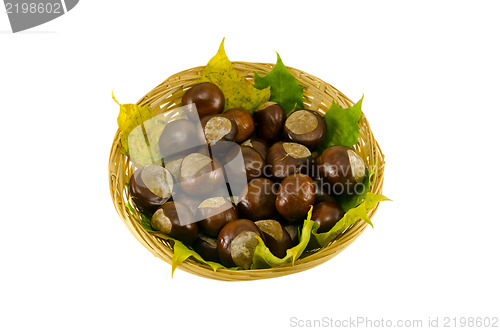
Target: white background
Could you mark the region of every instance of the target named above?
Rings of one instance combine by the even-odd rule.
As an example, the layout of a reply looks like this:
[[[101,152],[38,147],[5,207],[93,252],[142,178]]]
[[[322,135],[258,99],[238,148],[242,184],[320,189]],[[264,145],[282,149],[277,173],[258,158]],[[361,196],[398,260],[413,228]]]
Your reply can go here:
[[[498,177],[500,63],[498,2],[492,1],[392,1],[205,1],[114,1],[82,1],[65,16],[23,33],[11,34],[6,13],[0,13],[0,145],[1,149],[0,310],[0,330],[233,330],[281,330],[291,328],[290,319],[347,319],[361,316],[375,320],[424,319],[439,317],[441,326],[445,317],[491,317],[500,315]],[[386,156],[384,193],[394,201],[383,203],[373,220],[375,228],[366,230],[348,249],[330,261],[312,270],[278,279],[241,283],[227,283],[203,279],[179,270],[170,278],[170,265],[154,257],[129,232],[116,213],[109,194],[107,171],[108,155],[117,126],[118,106],[110,99],[112,90],[121,103],[133,103],[169,76],[184,69],[205,64],[215,54],[223,36],[230,60],[274,62],[277,50],[286,65],[299,68],[334,85],[355,101],[365,94],[363,109]]]

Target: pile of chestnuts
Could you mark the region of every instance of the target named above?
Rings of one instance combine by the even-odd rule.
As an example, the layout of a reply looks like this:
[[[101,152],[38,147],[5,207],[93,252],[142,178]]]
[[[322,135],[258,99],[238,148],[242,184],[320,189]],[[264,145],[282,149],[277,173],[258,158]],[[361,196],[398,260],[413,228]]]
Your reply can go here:
[[[134,206],[151,219],[151,227],[183,242],[200,254],[206,260],[218,262],[227,267],[250,268],[259,236],[273,254],[280,258],[286,255],[287,250],[298,243],[300,230],[311,206],[313,206],[312,220],[319,224],[318,233],[327,232],[342,218],[345,212],[336,201],[337,196],[357,193],[358,185],[363,185],[365,178],[365,165],[362,159],[353,149],[342,146],[331,146],[320,153],[316,151],[326,137],[327,127],[323,118],[318,112],[305,109],[295,110],[287,116],[283,108],[277,103],[269,102],[258,107],[253,115],[241,108],[235,108],[224,111],[225,98],[221,90],[214,84],[206,82],[195,85],[185,92],[181,102],[186,110],[186,118],[175,120],[175,131],[168,123],[159,139],[159,149],[164,158],[163,166],[147,165],[135,170],[128,185]],[[243,159],[247,185],[239,192],[231,191],[231,196],[219,195],[219,188],[229,186],[224,165],[231,154],[240,152]],[[237,151],[221,153],[223,145],[229,141],[237,147]]]

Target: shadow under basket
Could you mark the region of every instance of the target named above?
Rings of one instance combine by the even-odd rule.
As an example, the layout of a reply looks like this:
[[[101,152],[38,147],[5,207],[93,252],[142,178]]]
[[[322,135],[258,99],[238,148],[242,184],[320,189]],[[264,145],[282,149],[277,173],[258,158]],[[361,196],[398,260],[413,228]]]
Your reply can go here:
[[[306,252],[293,264],[268,269],[248,270],[221,270],[213,271],[211,267],[189,258],[179,265],[180,269],[199,276],[211,279],[229,281],[239,281],[254,280],[278,277],[303,271],[314,267],[336,256],[354,241],[364,230],[367,226],[366,222],[359,220],[326,246],[322,248]],[[141,227],[137,218],[127,209],[126,204],[129,199],[128,182],[135,169],[130,161],[129,157],[121,153],[120,129],[114,137],[109,160],[109,182],[112,199],[116,209],[121,218],[133,235],[150,251],[156,256],[171,264],[173,251],[170,243],[166,240],[151,235]],[[196,67],[173,75],[144,96],[136,105],[149,106],[156,112],[165,111],[181,106],[181,100],[185,91],[197,83],[204,67]],[[296,77],[299,83],[304,89],[304,104],[306,109],[317,110],[324,114],[333,101],[345,109],[353,104],[345,95],[330,85],[318,78],[299,70],[288,67],[289,72]],[[358,142],[354,148],[364,160],[366,166],[370,168],[377,165],[373,183],[369,191],[378,194],[382,194],[383,176],[385,163],[383,154],[373,135],[365,115],[363,113],[358,123],[360,131]],[[253,82],[254,72],[264,76],[272,70],[273,64],[263,63],[233,62],[234,68],[248,80]],[[372,217],[378,206],[369,212],[367,216]]]

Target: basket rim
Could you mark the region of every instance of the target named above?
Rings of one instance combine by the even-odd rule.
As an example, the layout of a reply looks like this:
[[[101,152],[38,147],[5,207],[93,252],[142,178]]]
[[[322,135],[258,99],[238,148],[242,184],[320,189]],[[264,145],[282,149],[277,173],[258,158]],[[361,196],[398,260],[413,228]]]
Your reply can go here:
[[[180,264],[177,268],[203,277],[217,279],[213,274],[229,276],[234,279],[221,279],[225,280],[253,280],[281,276],[301,271],[296,269],[301,265],[305,270],[329,260],[349,246],[365,229],[368,224],[359,219],[356,223],[347,228],[327,245],[312,252],[303,257],[299,257],[294,263],[265,269],[238,270],[222,269],[215,271],[209,266],[190,257]],[[140,226],[137,221],[133,223],[127,223],[128,219],[121,212],[122,202],[116,200],[114,193],[114,177],[111,170],[115,155],[122,152],[116,150],[121,146],[120,136],[121,132],[119,128],[115,134],[108,163],[110,192],[116,209],[121,219],[137,239],[156,256],[172,264],[171,257],[164,256],[155,250],[155,244],[160,241],[173,253],[172,247],[164,240],[149,233]],[[167,83],[174,81],[184,74],[202,71],[206,66],[198,66],[173,74],[137,101],[136,105],[154,104],[159,105],[168,96],[168,92],[151,102],[152,93]],[[324,84],[330,88],[349,105],[355,104],[340,91],[331,85],[314,76],[310,75],[299,69],[285,66],[296,77],[295,73],[305,74],[309,77]],[[381,161],[377,166],[381,173],[378,193],[382,193],[383,179],[383,172],[385,165],[385,157],[380,148],[377,141],[373,138],[374,147]],[[241,66],[262,67],[270,71],[275,64],[260,62],[231,61],[236,70]],[[362,121],[373,137],[372,132],[366,117],[362,111],[358,126]],[[379,204],[368,213],[371,219],[378,208]],[[341,239],[344,241],[332,250],[332,246]],[[298,78],[300,86],[307,87]],[[329,254],[317,254],[329,250]],[[198,272],[201,267],[206,273]],[[247,79],[251,80],[247,74]]]
[[[193,71],[201,71],[207,66],[203,65],[204,66],[199,66],[193,67],[189,69],[185,69],[170,76],[155,87],[152,91],[161,86],[172,79],[177,77],[185,73]],[[250,65],[257,66],[261,66],[268,67],[269,71],[275,67],[275,64],[264,62],[235,61],[230,61],[233,65],[240,66]],[[341,97],[349,104],[353,106],[354,102],[342,92],[332,85],[325,82],[319,78],[313,75],[307,74],[307,75],[314,78],[319,81],[323,82],[328,85]],[[150,92],[148,92],[135,103],[137,105],[144,106],[147,101]],[[284,67],[291,72],[302,73],[306,73],[305,71],[289,66]],[[363,111],[361,117],[365,116]],[[302,86],[302,85],[299,81],[299,85]],[[161,101],[161,99],[155,102]]]

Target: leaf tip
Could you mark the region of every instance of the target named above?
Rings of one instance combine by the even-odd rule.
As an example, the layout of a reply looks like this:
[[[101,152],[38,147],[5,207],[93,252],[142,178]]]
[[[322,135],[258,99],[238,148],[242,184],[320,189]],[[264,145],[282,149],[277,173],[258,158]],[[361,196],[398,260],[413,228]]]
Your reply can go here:
[[[256,71],[254,71],[254,88],[256,83],[257,85],[257,81],[260,79],[262,79]]]
[[[307,215],[307,220],[311,220],[312,215],[313,205],[310,205],[310,208]]]
[[[277,56],[277,60],[276,64],[277,66],[279,62],[280,63],[283,64],[282,60],[278,52],[276,51],[275,51]]]
[[[225,53],[225,51],[224,46],[225,38],[224,36],[219,47],[218,53],[219,52]]]
[[[362,96],[356,104],[356,107],[358,104],[360,108],[361,107],[364,97],[364,93]]]
[[[383,195],[380,196],[382,196],[382,200],[380,201],[391,201],[392,203],[393,200]]]
[[[112,91],[112,97],[113,99],[117,104],[121,106],[121,104],[119,103],[114,95],[114,91]]]

